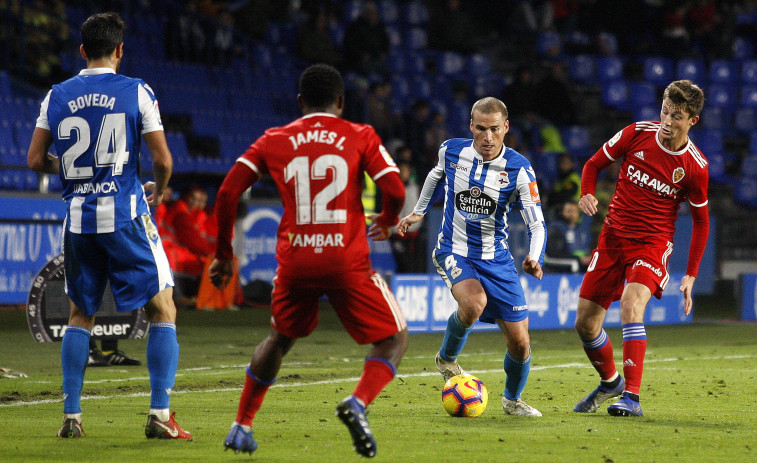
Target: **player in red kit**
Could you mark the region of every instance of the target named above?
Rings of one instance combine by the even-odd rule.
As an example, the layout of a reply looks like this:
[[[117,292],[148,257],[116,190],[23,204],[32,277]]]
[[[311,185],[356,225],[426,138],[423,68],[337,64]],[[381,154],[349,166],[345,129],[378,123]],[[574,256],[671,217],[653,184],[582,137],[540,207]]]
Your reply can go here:
[[[639,393],[647,342],[644,321],[645,308],[652,295],[659,299],[669,280],[668,263],[672,251],[676,217],[681,202],[688,201],[692,215],[693,227],[689,250],[687,270],[680,287],[685,299],[684,309],[686,316],[693,310],[692,289],[709,234],[707,160],[688,136],[690,128],[698,122],[704,99],[702,90],[688,79],[671,82],[664,92],[659,121],[642,121],[627,126],[608,141],[584,165],[579,208],[589,216],[596,214],[598,201],[594,196],[598,173],[616,161],[620,162],[619,178],[596,248],[593,253],[581,287],[575,326],[589,359],[600,375],[600,385],[574,407],[575,412],[595,412],[603,402],[613,397],[622,396],[616,403],[608,407],[609,414],[615,416],[641,416]],[[602,326],[608,306],[615,300],[620,300],[623,335],[623,377],[616,371],[611,341]]]
[[[394,377],[399,363],[407,347],[407,326],[399,305],[382,277],[371,268],[361,195],[364,173],[370,176],[382,191],[382,213],[370,217],[373,222],[367,234],[375,240],[387,240],[404,202],[404,186],[397,167],[371,125],[348,122],[340,117],[344,106],[344,85],[340,73],[330,65],[316,64],[306,69],[300,77],[298,101],[304,115],[286,126],[269,129],[239,158],[226,177],[217,194],[216,209],[218,224],[217,250],[208,272],[214,285],[223,288],[232,272],[231,238],[239,196],[263,175],[269,174],[276,183],[285,210],[278,230],[277,252],[278,266],[272,294],[272,329],[269,336],[257,346],[249,365],[236,419],[225,441],[225,448],[251,453],[258,447],[251,434],[252,422],[270,385],[274,383],[283,358],[297,339],[309,335],[317,325],[319,298],[325,294],[351,337],[360,344],[373,344],[366,358],[362,375],[353,393],[336,406],[337,415],[349,429],[355,450],[362,456],[373,457],[376,453],[376,444],[365,416],[365,409]]]

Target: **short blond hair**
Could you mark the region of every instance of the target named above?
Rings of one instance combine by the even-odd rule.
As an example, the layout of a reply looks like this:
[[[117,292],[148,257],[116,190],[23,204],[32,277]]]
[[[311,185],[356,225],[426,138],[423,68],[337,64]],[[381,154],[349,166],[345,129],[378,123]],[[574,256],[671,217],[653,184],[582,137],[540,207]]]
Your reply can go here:
[[[472,107],[471,112],[471,121],[473,118],[473,112],[478,111],[483,114],[502,113],[504,120],[508,120],[508,111],[506,105],[500,100],[494,97],[485,97],[475,102]]]
[[[663,99],[668,99],[678,108],[687,112],[690,117],[699,116],[702,110],[704,102],[704,94],[700,87],[689,80],[677,80],[669,84],[665,90],[663,95]]]

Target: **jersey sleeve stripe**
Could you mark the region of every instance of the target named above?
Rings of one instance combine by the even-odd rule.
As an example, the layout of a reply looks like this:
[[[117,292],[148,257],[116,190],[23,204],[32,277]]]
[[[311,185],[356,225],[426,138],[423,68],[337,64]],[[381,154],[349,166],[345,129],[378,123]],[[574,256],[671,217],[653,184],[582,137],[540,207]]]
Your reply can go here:
[[[690,152],[692,156],[697,163],[700,167],[705,167],[707,164],[707,162],[699,150],[692,145],[691,144]]]
[[[237,162],[244,164],[250,168],[256,175],[260,176],[260,172],[256,165],[250,161],[242,157],[241,157],[237,159]]]
[[[618,159],[613,158],[608,152],[607,149],[606,144],[602,146],[604,147],[602,148],[605,154],[611,161],[615,162]]]
[[[394,172],[399,173],[399,169],[397,167],[391,166],[390,166],[381,171],[373,177],[371,178],[375,181],[377,180],[386,174],[390,172]]]
[[[693,207],[703,207],[707,205],[709,201],[707,199],[705,202],[701,203],[692,203],[690,200],[690,205]]]

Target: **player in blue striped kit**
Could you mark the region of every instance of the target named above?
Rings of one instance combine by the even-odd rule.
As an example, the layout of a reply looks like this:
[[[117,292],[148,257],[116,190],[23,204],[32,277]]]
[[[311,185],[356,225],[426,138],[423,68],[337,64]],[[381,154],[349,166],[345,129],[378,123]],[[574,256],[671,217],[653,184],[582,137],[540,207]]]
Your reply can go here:
[[[142,81],[117,74],[123,55],[124,23],[115,12],[90,16],[81,27],[82,44],[80,50],[88,66],[74,77],[54,86],[43,100],[28,152],[28,166],[35,171],[60,175],[68,210],[64,228],[65,288],[70,300],[71,313],[61,346],[64,402],[64,425],[58,432],[58,437],[83,437],[80,397],[89,351],[89,339],[106,285],[109,280],[118,312],[144,308],[151,323],[147,347],[147,364],[150,375],[151,403],[145,432],[147,437],[189,439],[192,435],[180,428],[169,411],[170,391],[174,384],[179,352],[176,336],[176,308],[172,299],[173,277],[149,208],[160,204],[171,174],[173,162],[164,134],[156,99],[151,89]],[[141,135],[153,156],[154,181],[141,186],[139,175]],[[60,157],[54,157],[47,152],[53,143]]]
[[[513,149],[504,146],[504,136],[510,130],[506,105],[496,98],[488,97],[476,102],[472,107],[470,128],[474,139],[454,139],[444,142],[439,150],[439,161],[426,178],[420,197],[412,213],[401,220],[396,228],[402,236],[409,226],[420,221],[431,206],[436,193],[443,189],[444,215],[433,256],[434,264],[458,303],[458,309],[450,316],[441,349],[436,358],[437,367],[445,379],[465,373],[456,361],[476,320],[498,324],[506,338],[507,350],[504,361],[504,369],[507,375],[502,403],[506,415],[541,416],[540,412],[527,404],[520,398],[529,374],[531,357],[527,305],[513,258],[508,249],[507,214],[512,210],[520,209],[523,218],[529,229],[530,242],[529,253],[522,265],[524,271],[539,279],[543,276],[542,265],[546,244],[546,230],[534,171],[527,159]]]

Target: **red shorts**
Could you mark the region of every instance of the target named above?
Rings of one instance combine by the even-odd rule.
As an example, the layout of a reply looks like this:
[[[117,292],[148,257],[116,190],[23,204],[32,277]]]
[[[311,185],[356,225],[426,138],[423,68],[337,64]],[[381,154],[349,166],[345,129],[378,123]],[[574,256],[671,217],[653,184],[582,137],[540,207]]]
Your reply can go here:
[[[373,270],[362,272],[354,272],[329,281],[293,280],[275,277],[272,295],[272,327],[281,334],[293,338],[299,338],[307,336],[314,330],[318,322],[319,299],[325,294],[349,334],[359,344],[375,343],[391,336],[406,328],[406,321],[397,301],[383,278]]]
[[[633,282],[642,284],[648,287],[653,295],[659,299],[670,278],[667,266],[674,246],[670,241],[652,242],[641,242],[619,237],[603,229],[600,235],[597,248],[593,251],[592,257],[582,283],[580,297],[594,302],[607,309],[611,303],[620,299],[626,282]]]

